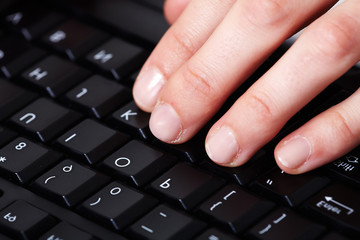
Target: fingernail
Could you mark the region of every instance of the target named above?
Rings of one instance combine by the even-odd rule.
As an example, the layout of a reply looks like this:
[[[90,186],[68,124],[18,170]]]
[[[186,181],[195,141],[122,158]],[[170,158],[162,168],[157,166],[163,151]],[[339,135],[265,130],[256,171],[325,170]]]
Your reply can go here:
[[[233,132],[230,128],[223,126],[213,135],[209,136],[206,142],[205,148],[210,159],[217,163],[221,165],[230,164],[239,152],[239,148]]]
[[[311,145],[307,138],[306,138],[302,136],[296,136],[284,142],[278,149],[276,153],[277,160],[283,165],[288,168],[293,169],[295,169],[299,167],[306,162],[309,158],[311,154]]]
[[[182,131],[182,127],[180,119],[177,113],[172,106],[166,103],[162,103],[156,107],[152,113],[149,124],[150,125],[150,129],[154,136],[161,140],[165,142],[176,142],[179,138]]]
[[[134,89],[134,97],[137,103],[143,107],[150,109],[154,107],[157,101],[159,94],[165,83],[165,79],[161,72],[156,68],[149,68],[143,70],[139,75],[136,82]]]

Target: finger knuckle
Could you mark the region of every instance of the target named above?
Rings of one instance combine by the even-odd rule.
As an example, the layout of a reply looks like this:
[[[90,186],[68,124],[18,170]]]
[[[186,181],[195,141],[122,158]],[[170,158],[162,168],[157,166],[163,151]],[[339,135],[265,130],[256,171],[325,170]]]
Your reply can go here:
[[[288,5],[288,1],[280,0],[252,0],[250,1],[244,1],[245,5],[244,14],[248,21],[256,27],[268,28],[281,26],[287,19],[289,15],[289,12],[286,6]]]
[[[342,111],[333,109],[330,113],[330,117],[327,118],[329,122],[328,125],[329,126],[334,130],[335,138],[336,140],[336,138],[340,141],[345,143],[353,140],[354,139],[358,139],[358,135],[354,132],[349,124],[346,119],[347,119],[346,115]]]
[[[355,23],[352,17],[345,17],[340,19],[332,19],[327,21],[323,21],[315,30],[315,38],[319,40],[317,40],[315,46],[318,52],[329,60],[332,61],[338,61],[343,58],[347,56],[352,51],[354,44],[355,37],[353,33],[356,28]]]
[[[185,68],[182,72],[182,87],[188,91],[191,96],[196,96],[197,99],[201,99],[203,105],[208,104],[214,104],[217,102],[220,92],[220,87],[216,84],[216,80],[210,76],[209,71],[203,70],[199,67],[197,67],[187,64],[183,67]]]
[[[256,119],[256,122],[262,123],[262,125],[267,126],[273,122],[274,118],[276,115],[276,108],[271,98],[267,93],[258,91],[257,93],[252,93],[248,96],[247,103],[248,107],[252,110]]]
[[[184,51],[191,56],[196,52],[197,47],[194,40],[196,37],[191,28],[185,29],[178,29],[178,27],[173,27],[169,32],[170,37],[171,41],[173,41],[177,47],[175,48],[179,48],[183,51]]]

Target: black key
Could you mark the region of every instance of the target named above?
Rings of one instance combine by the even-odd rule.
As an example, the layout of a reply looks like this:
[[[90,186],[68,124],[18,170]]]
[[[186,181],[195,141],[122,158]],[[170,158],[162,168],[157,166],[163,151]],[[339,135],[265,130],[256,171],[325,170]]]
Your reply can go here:
[[[332,232],[326,235],[322,238],[320,239],[323,240],[349,240],[351,239],[347,238],[346,237],[334,232]]]
[[[350,234],[360,234],[360,210],[359,206],[360,198],[360,193],[344,185],[339,184],[335,184],[326,188],[306,202],[304,207],[316,217],[320,218],[328,222],[335,228],[339,228],[343,231]]]
[[[104,185],[107,181],[107,177],[100,175],[93,171],[70,160],[65,160],[37,179],[32,186],[35,189],[45,196],[61,204],[71,207],[79,203]]]
[[[65,108],[49,100],[44,98],[40,98],[16,114],[11,118],[11,122],[16,125],[22,128],[32,136],[39,139],[44,142],[51,140],[62,132],[70,127],[75,123],[80,120],[81,117],[80,114]]]
[[[36,95],[12,84],[0,78],[0,120],[3,120],[11,115],[35,99]]]
[[[263,219],[253,227],[247,233],[251,238],[264,240],[281,239],[304,239],[308,240],[317,239],[325,231],[325,227],[315,223],[296,214],[289,209],[284,208],[280,208],[272,212]]]
[[[283,171],[277,167],[275,167],[269,172],[255,181],[256,189],[259,189],[273,197],[276,201],[280,201],[291,206],[297,206],[312,195],[320,190],[327,185],[330,181],[328,178],[320,177],[318,173],[309,173],[298,175],[291,175],[287,174]]]
[[[127,132],[132,135],[135,135],[143,139],[148,139],[152,137],[149,127],[150,113],[145,112],[138,108],[135,102],[132,101],[112,114],[110,120],[114,125],[122,130]]]
[[[154,10],[130,0],[114,0],[105,2],[101,0],[93,0],[90,5],[88,2],[77,1],[75,2],[69,0],[65,2],[68,6],[76,11],[82,12],[94,19],[103,23],[113,28],[118,31],[125,32],[132,35],[140,37],[155,45],[160,39],[168,28],[169,26],[162,13]]]
[[[239,233],[257,221],[274,207],[274,204],[265,200],[262,200],[246,192],[240,188],[234,185],[228,185],[202,204],[199,209],[201,215],[225,227],[229,227],[234,233]]]
[[[0,11],[2,11],[6,9],[10,6],[18,2],[18,0],[2,0],[0,3]]]
[[[144,2],[152,6],[157,8],[158,10],[162,10],[163,8],[163,6],[165,2],[164,0],[141,0]]]
[[[130,236],[135,239],[147,239],[162,240],[169,239],[178,240],[191,239],[200,231],[205,227],[205,224],[186,215],[180,212],[174,210],[164,205],[160,205],[144,217],[135,223],[130,227],[129,232]]]
[[[66,54],[72,61],[82,56],[105,41],[108,37],[108,35],[101,31],[96,29],[74,20],[68,20],[48,33],[42,38],[43,42],[47,44],[55,49],[60,52]]]
[[[17,138],[0,150],[0,170],[2,175],[10,178],[18,182],[23,184],[28,182],[32,179],[40,174],[48,168],[56,163],[60,159],[61,155],[51,151],[26,139],[22,138]]]
[[[24,201],[19,200],[13,203],[0,212],[0,230],[5,233],[14,238],[27,240],[28,239],[34,239],[40,235],[44,231],[45,231],[51,227],[56,223],[54,218],[47,213],[35,207]]]
[[[189,210],[193,208],[198,204],[223,185],[224,181],[204,172],[196,169],[184,163],[179,163],[168,171],[155,181],[151,185],[151,189],[156,192],[177,203],[185,209]]]
[[[97,67],[103,71],[112,75],[115,79],[120,80],[124,77],[129,75],[137,70],[142,66],[146,59],[148,55],[143,49],[135,45],[129,43],[121,39],[113,38],[87,55],[86,60]]]
[[[50,28],[64,20],[64,16],[59,13],[47,10],[41,6],[30,3],[25,3],[18,7],[14,8],[4,14],[5,16],[5,23],[12,29],[21,34],[28,40],[32,40],[38,37],[42,34],[49,30]]]
[[[137,219],[145,214],[154,207],[157,202],[157,200],[144,195],[121,184],[114,182],[109,185],[99,192],[87,200],[81,205],[79,210],[88,217],[102,224],[106,224],[108,227],[120,230]]]
[[[241,166],[235,168],[223,167],[216,164],[209,159],[200,164],[202,167],[222,176],[229,179],[234,180],[241,185],[245,185],[247,184],[271,168],[275,165],[275,161],[272,154],[272,150],[266,150],[262,149],[253,156],[248,162]]]
[[[70,239],[83,240],[92,240],[95,238],[89,234],[85,232],[80,230],[73,226],[63,222],[61,222],[39,238],[39,240],[66,240]]]
[[[197,240],[239,240],[239,238],[222,232],[217,229],[213,228],[212,228],[210,229],[209,229],[202,234],[196,238],[194,239]]]
[[[17,133],[13,131],[8,129],[1,126],[0,127],[0,147],[4,146],[6,144],[12,140],[16,137],[19,135]]]
[[[50,56],[39,62],[30,68],[22,74],[22,78],[34,84],[39,87],[53,98],[60,96],[78,83],[83,80],[90,75],[90,72],[70,62],[55,56]]]
[[[66,94],[66,98],[72,102],[75,106],[89,114],[93,115],[98,118],[101,118],[114,111],[118,107],[126,103],[131,100],[131,93],[130,89],[128,89],[117,83],[106,79],[106,78],[96,75],[81,83],[69,92]]]
[[[7,38],[0,40],[0,68],[2,73],[5,77],[10,78],[16,75],[29,66],[41,58],[45,56],[45,52],[42,50],[31,46],[26,42],[17,38],[13,37],[7,37]]]
[[[73,154],[80,157],[89,163],[93,164],[97,162],[104,157],[128,141],[128,136],[122,134],[100,124],[92,120],[87,119],[82,122],[73,128],[63,135],[57,140],[57,144],[61,147]]]
[[[102,166],[108,171],[113,174],[126,180],[134,183],[138,187],[140,187],[147,183],[155,177],[166,170],[175,163],[175,159],[156,150],[138,141],[134,140],[122,147],[114,153],[105,159]]]
[[[340,177],[343,180],[348,183],[352,183],[356,185],[360,184],[360,147],[357,147],[357,148],[342,157],[327,165],[325,168],[335,175]]]

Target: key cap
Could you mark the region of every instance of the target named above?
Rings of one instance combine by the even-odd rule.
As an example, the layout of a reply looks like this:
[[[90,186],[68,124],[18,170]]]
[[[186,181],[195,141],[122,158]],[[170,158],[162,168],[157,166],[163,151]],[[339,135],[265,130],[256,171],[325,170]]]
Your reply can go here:
[[[117,182],[113,182],[87,200],[81,205],[79,210],[86,216],[102,224],[106,224],[108,227],[120,230],[148,212],[154,207],[157,202],[158,201],[148,196],[144,195]]]
[[[117,38],[113,38],[90,53],[86,56],[86,60],[93,65],[112,76],[117,80],[121,80],[132,73],[141,68],[146,59],[149,54],[141,48],[125,41]]]
[[[94,164],[107,155],[119,147],[124,144],[129,140],[128,136],[115,131],[96,122],[94,120],[86,119],[70,130],[61,136],[57,141],[57,145],[74,155],[80,157],[86,161],[90,164]]]
[[[213,221],[221,226],[229,228],[235,233],[239,233],[257,221],[274,207],[274,203],[260,199],[246,192],[240,188],[234,185],[227,185],[214,195],[200,205],[199,214],[209,220]]]
[[[68,20],[61,25],[55,28],[45,35],[42,39],[43,42],[58,51],[67,55],[69,59],[73,60],[77,59],[85,54],[95,47],[101,44],[108,38],[107,34],[101,31],[86,25],[75,20]]]
[[[11,29],[23,35],[24,38],[30,41],[39,36],[47,31],[52,27],[58,24],[66,18],[61,14],[57,12],[50,11],[46,9],[41,6],[30,3],[24,3],[19,7],[15,7],[3,14],[5,22]]]
[[[283,239],[285,235],[287,239],[305,239],[309,240],[316,239],[325,231],[325,227],[310,221],[298,215],[289,209],[282,207],[272,212],[263,219],[248,231],[247,235],[251,238],[256,239],[266,240],[279,239]]]
[[[37,63],[27,70],[22,74],[22,78],[27,81],[39,87],[51,97],[55,98],[63,94],[78,83],[86,78],[90,75],[90,72],[70,62],[55,56],[50,56]]]
[[[138,239],[153,239],[159,240],[172,239],[176,240],[191,239],[199,232],[205,227],[205,224],[186,215],[180,212],[174,210],[164,205],[160,205],[144,217],[139,220],[131,226],[129,230],[129,234],[131,238]]]
[[[347,238],[346,237],[334,232],[332,232],[328,234],[322,238],[320,239],[323,240],[349,240],[351,239]]]
[[[13,131],[8,129],[1,126],[0,127],[0,147],[2,147],[9,142],[18,136],[18,134],[17,133]]]
[[[239,240],[239,238],[230,235],[222,232],[217,229],[213,228],[209,229],[202,234],[196,238],[194,239],[197,240],[237,240],[235,239]]]
[[[277,167],[275,167],[269,172],[255,181],[254,185],[255,185],[256,190],[259,190],[267,194],[277,201],[280,201],[288,205],[293,207],[298,205],[311,196],[316,193],[328,184],[331,181],[327,178],[319,176],[319,173],[309,173],[298,175],[289,175]]]
[[[75,112],[65,108],[55,103],[50,100],[44,98],[40,98],[16,114],[11,118],[11,122],[15,125],[26,131],[28,133],[33,137],[39,139],[40,141],[47,142],[51,140],[58,135],[70,127],[81,119],[81,115]]]
[[[93,171],[70,160],[65,160],[37,179],[31,187],[46,197],[55,201],[60,204],[70,207],[72,207],[80,202],[96,191],[107,182],[108,178]]]
[[[214,163],[209,159],[201,163],[201,167],[213,172],[219,175],[237,182],[238,184],[242,185],[246,185],[268,170],[275,166],[275,161],[272,155],[270,155],[271,150],[267,149],[262,149],[253,156],[248,162],[241,166],[234,168],[223,167],[218,165]]]
[[[360,212],[359,205],[360,197],[360,193],[350,188],[345,185],[338,184],[334,184],[329,186],[313,197],[306,201],[304,206],[307,211],[315,216],[328,222],[335,228],[340,228],[347,233],[352,234],[360,234]]]
[[[66,5],[73,10],[82,12],[98,22],[104,23],[105,25],[118,31],[127,33],[128,35],[140,37],[147,41],[153,45],[157,43],[169,27],[169,25],[166,21],[162,13],[146,7],[131,0],[114,0],[105,2],[100,0],[93,0],[90,5],[88,2],[82,2],[66,1]]]
[[[113,113],[110,118],[111,123],[118,128],[123,131],[125,131],[131,135],[134,135],[145,140],[149,140],[152,136],[149,127],[150,114],[139,109],[134,101],[132,101],[126,105]]]
[[[115,152],[104,160],[102,167],[111,174],[112,174],[134,184],[138,187],[142,187],[155,177],[159,176],[163,172],[173,165],[176,162],[174,158],[152,148],[138,141],[134,140],[128,143]]]
[[[151,189],[156,192],[164,196],[174,202],[178,204],[186,210],[190,210],[198,204],[223,185],[224,181],[204,172],[196,169],[182,162],[176,165],[151,184]]]
[[[66,95],[67,100],[71,101],[74,106],[85,112],[94,116],[98,118],[101,118],[114,111],[118,107],[126,103],[131,100],[131,91],[123,86],[98,75],[95,75],[85,81],[81,83],[69,92]]]
[[[35,62],[45,56],[45,52],[42,50],[31,46],[26,42],[12,36],[9,36],[4,39],[0,40],[0,68],[3,75],[8,78],[12,78],[23,70],[28,67]]]
[[[35,207],[24,201],[20,200],[13,203],[0,212],[0,228],[2,232],[7,234],[12,237],[18,239],[35,239],[40,235],[42,231],[45,231],[51,227],[56,223],[55,219],[47,213]]]
[[[158,10],[162,11],[163,10],[163,6],[165,2],[164,0],[141,0],[144,2],[154,7]]]
[[[66,239],[87,240],[94,240],[93,236],[85,232],[80,230],[73,226],[63,222],[61,222],[51,229],[46,233],[39,238],[39,240],[58,240],[62,239],[66,240]]]
[[[360,165],[359,167],[360,161],[360,147],[357,147],[356,149],[329,164],[325,167],[329,172],[330,173],[336,176],[341,179],[347,183],[351,183],[356,186],[356,185],[360,184]]]
[[[56,163],[60,159],[61,155],[52,151],[51,151],[24,138],[20,137],[21,138],[17,138],[7,145],[0,150],[0,171],[2,176],[7,177],[22,184],[28,183],[32,179],[37,176],[48,168]]]
[[[36,95],[12,84],[0,78],[0,120],[3,120],[11,115],[35,99]]]

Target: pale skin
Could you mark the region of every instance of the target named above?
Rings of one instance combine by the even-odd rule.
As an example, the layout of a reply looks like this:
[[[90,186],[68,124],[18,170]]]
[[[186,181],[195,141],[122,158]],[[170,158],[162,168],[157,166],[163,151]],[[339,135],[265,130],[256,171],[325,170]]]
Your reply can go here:
[[[205,141],[205,147],[210,159],[223,166],[235,167],[243,164],[264,145],[272,139],[292,116],[330,84],[338,78],[360,60],[360,2],[356,0],[347,0],[328,11],[337,1],[331,0],[167,0],[164,7],[166,17],[172,25],[144,65],[133,88],[134,99],[140,108],[151,113],[150,128],[153,134],[162,141],[175,144],[185,142],[195,135],[218,110],[230,94],[246,80],[256,69],[282,42],[302,28],[308,26],[301,36],[273,67],[254,83],[211,128]],[[360,143],[360,92],[358,88],[349,98],[315,117],[280,141],[274,151],[275,160],[280,168],[290,174],[297,174],[307,172],[332,161],[348,152]]]

